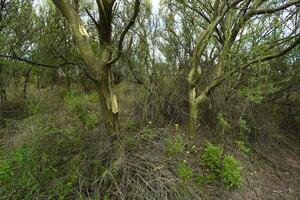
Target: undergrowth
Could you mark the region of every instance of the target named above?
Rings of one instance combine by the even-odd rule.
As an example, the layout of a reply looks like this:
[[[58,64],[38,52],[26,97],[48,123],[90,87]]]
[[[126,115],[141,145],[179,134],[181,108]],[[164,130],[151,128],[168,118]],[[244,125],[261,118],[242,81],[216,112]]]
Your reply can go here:
[[[37,107],[36,103],[31,103],[32,115],[19,123],[21,135],[29,135],[20,143],[12,149],[0,148],[0,199],[97,199],[101,200],[122,199],[179,199],[183,200],[202,199],[206,196],[199,185],[214,183],[218,180],[223,180],[224,184],[233,187],[240,185],[240,164],[235,158],[229,155],[225,155],[222,148],[208,143],[203,152],[197,151],[195,146],[190,150],[184,137],[178,130],[178,125],[175,125],[175,129],[156,129],[150,123],[141,130],[130,127],[120,134],[113,137],[106,134],[98,117],[93,118],[97,113],[97,104],[92,104],[96,99],[95,95],[83,95],[72,93],[68,93],[61,103],[61,98],[57,98],[57,102],[48,102],[62,105],[60,110],[51,111],[51,105],[43,105],[43,109],[47,107],[50,112],[45,112],[41,109],[33,109]],[[193,156],[202,158],[196,164],[191,161]],[[205,174],[205,167],[210,173]]]

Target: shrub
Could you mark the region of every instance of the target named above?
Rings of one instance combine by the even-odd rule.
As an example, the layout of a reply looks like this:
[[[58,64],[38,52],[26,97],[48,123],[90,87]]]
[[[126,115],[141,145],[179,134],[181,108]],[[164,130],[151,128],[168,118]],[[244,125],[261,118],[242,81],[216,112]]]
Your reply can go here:
[[[29,145],[22,145],[12,153],[8,153],[4,156],[2,161],[0,163],[0,185],[1,189],[0,192],[0,196],[7,198],[14,198],[18,199],[22,198],[27,199],[33,195],[39,187],[39,183],[36,177],[36,167],[32,153],[32,148],[29,147]],[[18,191],[17,193],[18,195],[13,197],[9,196],[9,191]]]
[[[200,185],[206,184],[210,184],[216,181],[217,177],[213,174],[208,174],[206,175],[198,175],[195,180],[197,184],[198,183]]]
[[[251,153],[251,149],[246,146],[243,141],[237,141],[237,145],[240,151],[241,151],[246,154],[247,154]]]
[[[242,168],[240,162],[237,160],[231,155],[226,155],[223,160],[222,176],[224,181],[225,185],[232,187],[236,187],[240,186],[241,182],[241,170]]]
[[[233,187],[238,187],[241,183],[241,170],[242,168],[240,162],[237,160],[231,155],[225,155],[223,159],[223,149],[220,147],[216,145],[209,143],[207,143],[204,149],[203,155],[201,157],[201,162],[210,172],[208,175],[204,176],[199,176],[197,182],[202,183],[211,183],[218,179],[222,179],[223,183],[228,186]]]
[[[223,149],[220,147],[216,145],[214,145],[208,142],[205,147],[204,150],[203,154],[201,157],[201,163],[203,164],[210,170],[217,175],[218,175],[222,172],[220,170],[222,165],[222,161]]]
[[[194,176],[193,169],[184,162],[181,162],[178,167],[178,171],[180,178],[184,181],[192,180],[193,176]]]
[[[147,140],[151,140],[155,137],[155,133],[154,132],[150,126],[146,126],[142,131],[141,134],[141,138]]]
[[[239,125],[240,129],[244,132],[248,132],[249,133],[250,132],[250,128],[249,128],[246,120],[241,117],[239,120]]]

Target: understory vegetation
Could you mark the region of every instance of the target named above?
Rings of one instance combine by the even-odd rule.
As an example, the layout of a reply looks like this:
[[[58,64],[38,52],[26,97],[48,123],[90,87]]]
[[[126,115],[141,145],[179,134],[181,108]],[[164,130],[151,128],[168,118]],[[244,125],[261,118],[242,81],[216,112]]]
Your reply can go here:
[[[103,129],[97,115],[97,106],[94,94],[82,95],[71,92],[65,94],[61,92],[52,96],[40,97],[43,101],[40,108],[40,100],[23,102],[27,116],[21,120],[8,119],[6,126],[1,132],[3,136],[12,139],[1,150],[0,172],[1,188],[1,199],[32,199],[39,198],[62,199],[85,198],[96,199],[100,196],[107,199],[113,198],[140,199],[146,198],[153,199],[168,198],[173,199],[180,198],[200,198],[199,193],[193,193],[201,190],[201,185],[217,183],[220,179],[227,187],[238,187],[241,183],[240,171],[242,165],[231,155],[225,155],[222,148],[210,143],[205,144],[204,150],[194,146],[190,149],[187,147],[188,141],[177,123],[172,123],[169,128],[157,128],[149,122],[141,129],[138,124],[131,124],[125,125],[121,135],[116,135],[115,141],[105,134],[99,134]],[[4,134],[14,125],[18,132],[18,136]]]
[[[0,199],[7,200],[55,199],[127,200],[268,199],[298,199],[300,195],[299,185],[300,169],[299,149],[300,145],[300,97],[299,93],[300,71],[300,1],[258,0],[178,0],[174,1],[136,0],[129,1],[109,0],[42,0],[38,1],[18,0],[0,0]]]

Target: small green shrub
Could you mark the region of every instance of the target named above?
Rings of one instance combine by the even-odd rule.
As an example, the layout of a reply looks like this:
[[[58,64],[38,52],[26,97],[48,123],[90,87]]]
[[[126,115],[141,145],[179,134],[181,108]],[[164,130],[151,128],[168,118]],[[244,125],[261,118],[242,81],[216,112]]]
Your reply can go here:
[[[221,172],[222,161],[223,149],[220,147],[216,145],[212,144],[208,142],[205,147],[204,150],[203,154],[201,157],[201,163],[207,167],[210,170],[217,175],[219,175]]]
[[[86,115],[82,115],[81,117],[86,127],[90,129],[93,128],[94,128],[98,121],[98,116],[95,114],[97,113],[87,112]]]
[[[211,183],[217,180],[222,178],[223,183],[228,186],[233,187],[238,187],[241,183],[241,170],[242,168],[240,162],[237,160],[231,155],[225,155],[223,159],[223,149],[220,147],[216,145],[209,143],[207,143],[204,149],[203,155],[202,155],[200,160],[203,165],[207,167],[207,168],[210,172],[208,175],[204,176],[199,176],[197,180],[197,182],[202,183]]]
[[[178,167],[178,171],[180,178],[184,181],[188,181],[193,179],[194,174],[193,169],[184,162],[181,162]]]
[[[7,153],[3,159],[0,163],[0,196],[7,198],[11,198],[9,195],[9,191],[18,191],[18,196],[14,197],[18,199],[21,198],[28,199],[34,194],[39,187],[39,183],[36,177],[36,170],[37,168],[35,164],[34,159],[32,155],[32,148],[29,147],[29,145],[23,145],[18,148],[12,153]]]
[[[247,154],[251,153],[251,149],[246,146],[243,141],[238,141],[236,142],[239,149],[241,151],[246,154]]]
[[[242,168],[240,162],[237,160],[231,155],[226,155],[223,160],[222,176],[224,181],[225,185],[232,187],[236,187],[240,186],[241,182],[241,170]]]
[[[249,128],[246,120],[242,118],[240,118],[239,121],[239,126],[242,131],[246,132],[250,132],[250,128]]]
[[[169,156],[174,156],[184,151],[184,143],[183,139],[180,135],[176,135],[175,138],[168,138],[166,141],[166,151]]]
[[[58,130],[51,128],[47,128],[43,134],[33,137],[32,141],[24,143],[16,149],[2,154],[0,164],[0,196],[6,199],[31,199],[40,194],[46,195],[50,197],[50,199],[65,199],[71,192],[75,183],[78,181],[77,173],[80,166],[78,160],[83,159],[80,153],[76,154],[81,148],[78,144],[80,137],[76,131],[71,135],[63,130]]]

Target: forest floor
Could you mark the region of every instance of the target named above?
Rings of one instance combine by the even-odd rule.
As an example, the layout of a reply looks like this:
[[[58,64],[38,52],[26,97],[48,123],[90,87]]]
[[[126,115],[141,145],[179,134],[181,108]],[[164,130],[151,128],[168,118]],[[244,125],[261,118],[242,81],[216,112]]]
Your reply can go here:
[[[280,139],[277,141],[268,142],[263,144],[257,144],[251,147],[252,151],[251,155],[246,155],[240,151],[235,146],[227,147],[227,152],[235,155],[243,164],[242,178],[243,176],[242,186],[236,190],[229,190],[225,188],[218,189],[218,187],[213,187],[209,189],[212,199],[225,199],[238,200],[243,199],[252,200],[296,200],[300,199],[300,144],[299,140],[294,140],[286,138],[284,140]]]
[[[242,199],[253,200],[257,199],[266,200],[270,199],[287,200],[296,200],[300,199],[300,140],[284,136],[279,136],[274,139],[260,139],[261,143],[255,143],[248,147],[251,149],[251,153],[246,154],[241,151],[236,144],[227,145],[224,152],[232,154],[241,161],[243,166],[242,177],[242,186],[238,189],[229,189],[224,186],[216,185],[207,185],[203,186],[203,191],[209,199],[226,199],[238,200]],[[19,130],[17,124],[20,118],[26,118],[25,115],[21,117],[19,114],[23,112],[20,111],[17,118],[11,120],[16,122],[11,124],[10,131],[9,133],[6,128],[6,134],[0,134],[0,145],[1,149],[8,148],[12,146],[16,146],[21,143],[21,140],[27,137],[18,134]],[[210,138],[204,135],[200,142],[199,146],[203,146],[203,142]]]
[[[300,144],[299,140],[293,140],[289,139],[288,143],[279,142],[277,143],[273,142],[268,144],[258,144],[250,149],[254,152],[249,155],[243,153],[234,145],[226,147],[226,152],[234,155],[241,161],[243,166],[242,177],[242,186],[238,189],[229,189],[224,186],[216,185],[208,185],[203,187],[204,192],[208,195],[209,199],[232,200],[239,200],[243,199],[252,200],[271,200],[275,199],[282,200],[296,200],[300,199]],[[10,134],[10,137],[0,139],[1,146],[14,146],[18,144],[22,138],[22,136]]]

